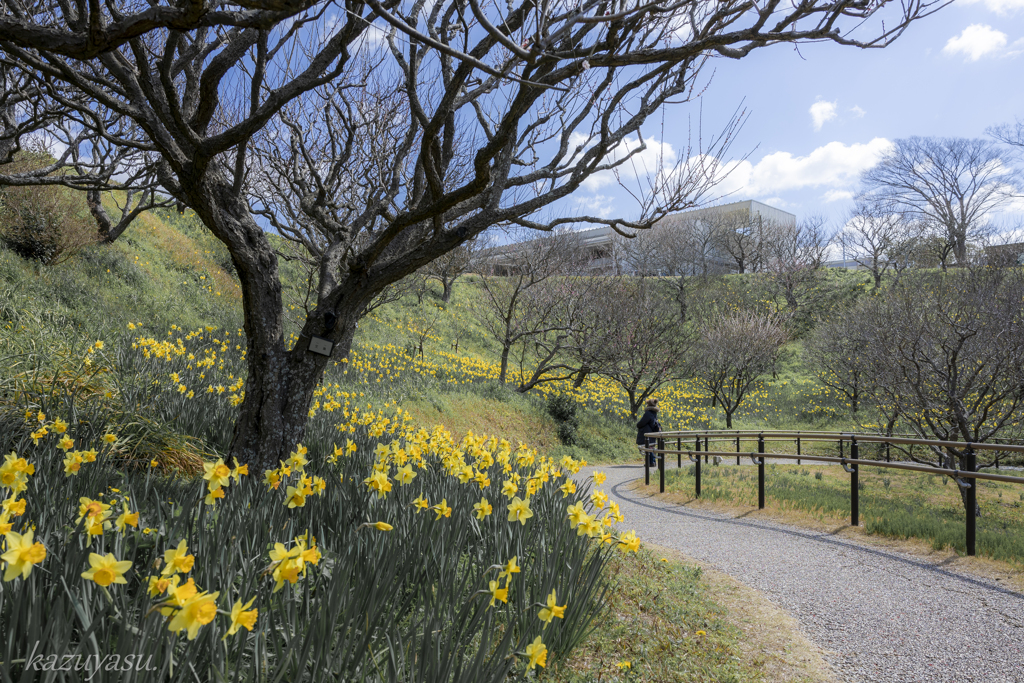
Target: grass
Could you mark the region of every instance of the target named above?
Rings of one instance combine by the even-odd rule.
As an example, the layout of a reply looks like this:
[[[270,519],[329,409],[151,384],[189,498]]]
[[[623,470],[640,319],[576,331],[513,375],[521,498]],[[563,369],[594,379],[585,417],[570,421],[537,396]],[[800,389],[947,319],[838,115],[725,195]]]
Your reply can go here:
[[[896,539],[921,539],[937,550],[950,549],[962,555],[966,552],[964,510],[956,484],[944,476],[861,467],[859,501],[861,520],[866,533]],[[850,522],[850,478],[840,467],[769,464],[766,470],[766,510],[771,513],[789,514],[793,521]],[[1021,566],[1024,562],[1024,486],[998,482],[980,481],[978,495],[982,515],[977,521],[977,551],[979,555]],[[727,465],[702,467],[702,501],[740,506],[757,507],[757,469]],[[691,465],[680,469],[672,467],[666,470],[666,490],[692,498],[695,482],[695,467]]]
[[[731,683],[764,681],[758,661],[741,658],[740,640],[742,632],[728,621],[726,610],[716,602],[700,567],[673,559],[666,561],[647,548],[634,556],[617,557],[610,563],[609,574],[614,586],[609,601],[609,611],[599,619],[596,629],[564,665],[548,673],[551,679],[560,683],[579,683],[595,681],[662,681]]]

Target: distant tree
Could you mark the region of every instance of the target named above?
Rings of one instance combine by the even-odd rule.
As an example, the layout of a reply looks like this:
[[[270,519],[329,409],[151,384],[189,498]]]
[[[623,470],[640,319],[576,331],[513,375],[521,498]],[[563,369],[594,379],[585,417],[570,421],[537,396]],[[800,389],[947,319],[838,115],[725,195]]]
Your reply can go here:
[[[831,241],[825,230],[825,219],[819,216],[811,216],[803,221],[792,225],[768,222],[764,224],[760,259],[762,269],[767,275],[767,282],[775,300],[785,300],[787,314],[792,315],[805,305],[805,299],[813,295],[820,270]]]
[[[694,364],[694,376],[699,386],[711,393],[725,413],[727,428],[732,428],[733,416],[760,378],[775,371],[780,351],[788,336],[784,326],[776,316],[741,311],[731,313],[705,323],[700,330],[697,357],[699,361]]]
[[[899,262],[902,243],[912,237],[910,224],[898,210],[884,202],[874,202],[861,199],[856,203],[855,207],[848,217],[845,226],[837,235],[836,240],[843,250],[845,256],[871,272],[873,280],[873,289],[878,290],[886,273]]]
[[[773,226],[771,220],[759,215],[752,215],[743,211],[724,211],[720,212],[709,212],[705,217],[714,236],[714,244],[717,252],[731,261],[738,273],[755,272],[761,267],[766,234]]]
[[[901,423],[923,437],[952,442],[983,443],[1018,428],[1024,417],[1024,276],[1019,269],[991,269],[970,267],[944,273],[919,273],[883,290],[882,295],[864,300],[862,332],[867,332],[865,372],[879,405],[895,411]],[[966,465],[967,445],[909,452],[910,459],[940,467],[963,469]],[[980,470],[996,465],[996,458],[985,451],[977,453]]]
[[[824,385],[840,393],[849,402],[852,414],[856,415],[868,391],[865,353],[867,345],[867,339],[863,316],[859,316],[852,312],[848,312],[841,317],[821,322],[804,342],[804,354],[809,366]]]
[[[980,139],[912,137],[895,141],[893,146],[874,167],[864,172],[861,179],[864,187],[863,198],[884,202],[914,220],[918,220],[935,229],[936,233],[948,246],[948,252],[958,264],[966,260],[970,242],[987,229],[988,215],[1013,199],[1016,180],[1010,170],[1005,152],[992,142]],[[940,261],[944,266],[946,259],[941,257]]]
[[[471,269],[477,254],[489,244],[483,235],[461,245],[434,260],[425,267],[425,272],[428,278],[436,280],[442,285],[442,301],[447,304],[450,300],[453,286],[456,280]]]
[[[534,378],[530,386],[535,386],[541,377],[554,370],[575,371],[558,357],[569,338],[572,320],[566,307],[574,303],[559,295],[566,286],[564,280],[583,271],[587,260],[575,232],[561,231],[536,239],[527,239],[527,234],[519,234],[512,244],[493,249],[481,255],[480,268],[484,303],[478,314],[483,327],[501,348],[499,378],[502,383],[509,381],[510,360],[515,360],[517,348],[521,369],[525,367],[528,351],[545,349],[530,374]]]
[[[694,342],[692,326],[680,324],[671,290],[658,278],[620,276],[603,278],[587,297],[591,304],[583,325],[578,328],[575,352],[581,366],[609,379],[624,390],[629,401],[630,414],[634,416],[646,400],[667,384],[686,376],[688,363]]]

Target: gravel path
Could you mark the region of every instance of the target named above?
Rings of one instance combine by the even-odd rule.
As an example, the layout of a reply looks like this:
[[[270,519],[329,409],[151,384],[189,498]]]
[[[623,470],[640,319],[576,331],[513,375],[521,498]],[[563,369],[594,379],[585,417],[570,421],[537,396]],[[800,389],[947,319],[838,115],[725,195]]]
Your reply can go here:
[[[620,465],[585,469],[578,476],[582,478],[597,468],[609,476],[600,488],[619,504],[626,519],[623,528],[633,528],[642,540],[672,548],[723,571],[767,595],[769,599],[794,615],[807,635],[822,648],[838,677],[846,682],[915,683],[965,682],[1024,683],[1024,596],[987,579],[959,573],[910,555],[871,547],[846,538],[772,522],[735,517],[662,502],[629,488],[630,481],[643,477],[643,466]],[[652,470],[652,484],[658,473]]]

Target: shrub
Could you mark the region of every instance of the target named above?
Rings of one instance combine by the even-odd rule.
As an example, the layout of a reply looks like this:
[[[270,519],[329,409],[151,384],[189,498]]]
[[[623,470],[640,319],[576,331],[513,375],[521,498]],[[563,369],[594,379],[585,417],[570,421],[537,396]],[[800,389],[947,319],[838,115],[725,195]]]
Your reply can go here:
[[[558,394],[550,397],[547,404],[547,411],[558,424],[557,433],[562,444],[570,446],[579,444],[578,432],[579,426],[578,412],[579,405],[575,398],[566,394]]]
[[[0,190],[0,238],[7,247],[23,258],[38,261],[46,265],[55,265],[65,261],[86,246],[97,241],[96,227],[89,217],[80,193],[58,186],[40,186],[36,187],[5,187]],[[10,165],[5,170],[17,171],[27,170],[29,161]],[[10,168],[17,165],[26,168]]]

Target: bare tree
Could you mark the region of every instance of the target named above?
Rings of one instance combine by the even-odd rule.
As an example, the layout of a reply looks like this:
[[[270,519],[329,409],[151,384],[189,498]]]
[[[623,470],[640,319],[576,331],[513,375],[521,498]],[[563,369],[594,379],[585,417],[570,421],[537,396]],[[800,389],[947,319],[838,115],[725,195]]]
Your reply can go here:
[[[664,106],[696,96],[695,79],[712,54],[741,60],[765,45],[826,40],[857,47],[885,47],[915,21],[944,5],[945,0],[892,3],[836,0],[757,6],[694,0],[609,4],[604,0],[551,4],[376,0],[345,6],[343,13],[313,0],[248,0],[244,5],[100,3],[0,0],[0,62],[25,88],[37,90],[36,107],[19,108],[19,132],[44,131],[56,113],[79,128],[75,134],[143,154],[170,198],[190,208],[227,247],[241,282],[247,340],[247,388],[229,455],[257,467],[278,462],[303,435],[312,394],[329,359],[308,351],[309,337],[322,334],[335,342],[336,353],[347,354],[358,319],[379,291],[498,223],[544,230],[585,223],[626,231],[645,229],[667,214],[694,205],[716,177],[715,161],[731,139],[731,127],[705,147],[686,150],[676,168],[654,169],[633,218],[553,214],[554,206],[595,175],[629,165],[647,149],[645,122]],[[291,351],[284,344],[281,286],[275,250],[253,214],[263,200],[270,201],[284,235],[301,243],[320,263],[316,303]],[[82,175],[8,174],[0,178],[7,185],[62,183],[85,189],[118,185],[94,169]],[[289,177],[275,176],[272,157]],[[264,182],[279,190],[273,199]]]
[[[783,299],[786,303],[786,312],[792,314],[806,304],[805,298],[813,295],[815,285],[831,240],[825,229],[825,219],[819,216],[812,216],[799,223],[793,225],[765,222],[762,229],[761,266],[768,276],[767,281],[774,300]]]
[[[716,235],[713,229],[713,223],[698,216],[669,216],[662,220],[664,231],[660,244],[660,255],[666,272],[675,277],[675,292],[681,322],[687,322],[691,315],[692,300],[695,294],[707,287],[709,278],[727,272],[726,263],[716,249]]]
[[[876,166],[863,173],[864,197],[870,197],[888,204],[910,218],[935,227],[938,236],[948,245],[948,251],[959,264],[967,258],[969,244],[979,232],[986,229],[988,215],[1013,199],[1016,181],[1009,169],[1004,152],[992,142],[980,139],[913,137],[896,141]]]
[[[692,327],[681,323],[677,315],[672,293],[659,278],[618,276],[601,278],[589,297],[590,307],[576,334],[576,345],[573,351],[583,368],[609,379],[624,390],[630,403],[630,414],[634,416],[647,399],[664,386],[685,376],[694,338]]]
[[[864,365],[878,402],[895,410],[901,423],[923,437],[952,442],[984,443],[1015,428],[1024,416],[1024,284],[1024,276],[1016,269],[969,268],[945,273],[920,273],[884,290],[882,296],[866,299],[864,316],[871,324],[862,327],[868,333]],[[965,469],[968,443],[963,446],[909,452],[910,459],[940,467]],[[980,469],[996,465],[995,457],[979,451]]]
[[[725,413],[727,428],[732,428],[733,416],[761,377],[775,370],[780,350],[787,340],[786,329],[776,316],[741,311],[731,313],[702,325],[698,350],[700,362],[695,364],[695,380],[715,398]]]
[[[436,259],[426,266],[425,272],[428,278],[437,280],[442,286],[442,302],[448,303],[451,297],[453,286],[456,280],[470,270],[479,252],[487,247],[489,242],[483,235],[464,243]]]
[[[837,243],[842,247],[845,258],[850,259],[871,272],[873,279],[873,289],[878,290],[881,286],[883,278],[892,266],[899,263],[900,249],[903,241],[911,237],[909,224],[899,212],[887,204],[861,200],[857,202],[854,209],[850,214],[843,229],[837,234]]]
[[[822,384],[838,392],[846,398],[853,414],[857,414],[869,390],[867,379],[865,352],[867,347],[864,317],[847,311],[843,316],[821,322],[804,342],[804,353],[809,365],[815,372]]]
[[[571,308],[579,299],[578,292],[575,300],[565,288],[571,288],[586,264],[580,241],[574,232],[561,231],[539,238],[526,240],[527,234],[521,232],[518,239],[510,244],[490,249],[480,255],[481,280],[485,304],[479,312],[480,322],[501,348],[499,380],[504,383],[509,380],[510,360],[518,360],[520,379],[519,391],[525,391],[534,386],[547,374],[559,370],[571,374],[576,370],[558,358],[570,339],[573,318]],[[533,360],[528,379],[523,378],[528,358]]]

